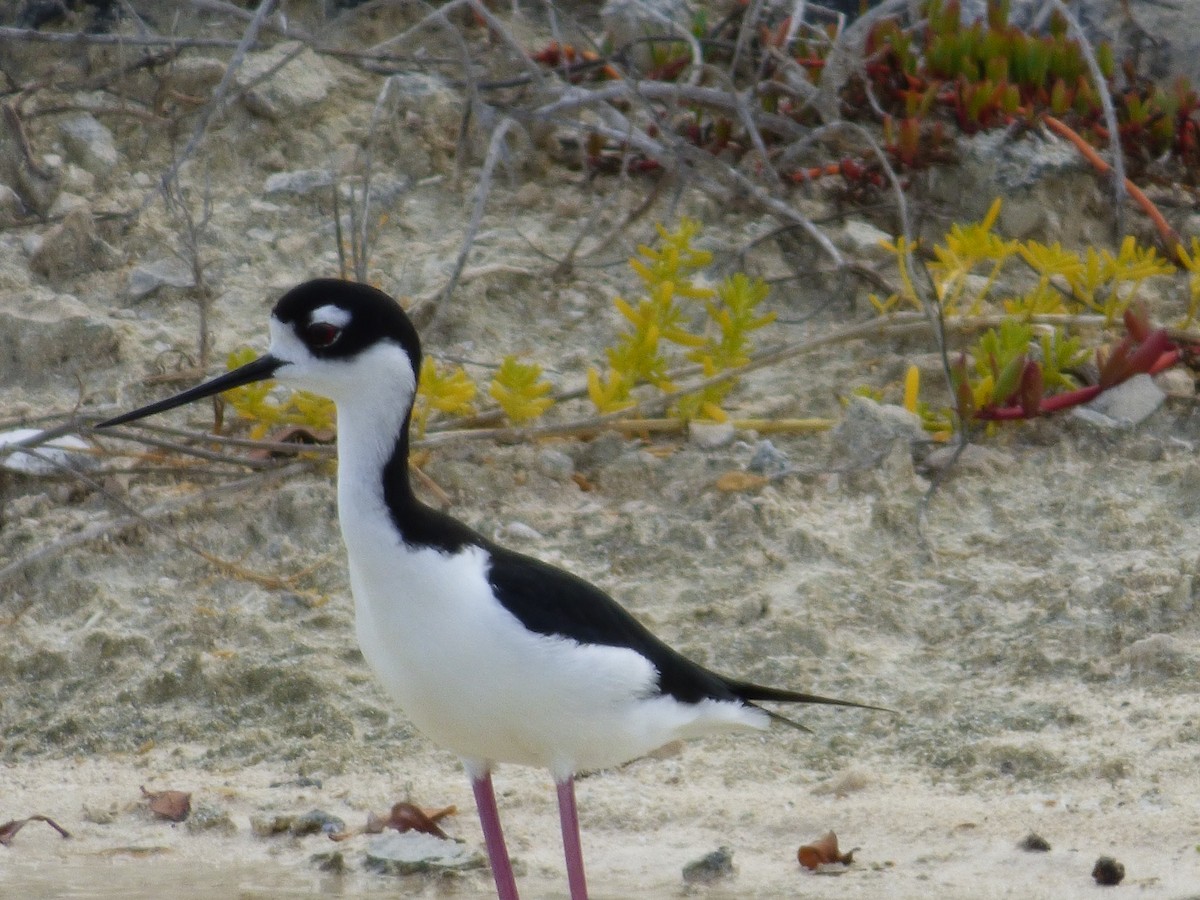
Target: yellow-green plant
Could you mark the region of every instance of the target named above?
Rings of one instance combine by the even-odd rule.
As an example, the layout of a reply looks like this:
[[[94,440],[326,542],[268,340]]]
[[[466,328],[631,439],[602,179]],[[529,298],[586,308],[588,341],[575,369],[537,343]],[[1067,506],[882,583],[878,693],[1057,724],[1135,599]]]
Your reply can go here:
[[[644,293],[635,303],[618,296],[613,302],[628,323],[614,346],[607,350],[607,370],[588,369],[588,395],[599,411],[608,414],[634,405],[633,388],[647,383],[669,394],[677,389],[667,373],[671,362],[668,345],[687,348],[686,358],[698,363],[707,377],[748,362],[752,332],[773,321],[773,314],[762,314],[757,310],[769,291],[764,281],[739,273],[723,281],[714,291],[697,277],[712,260],[712,253],[694,248],[691,241],[700,233],[700,223],[685,217],[673,232],[658,224],[661,247],[640,246],[628,263],[642,281]],[[701,417],[721,420],[726,417],[720,405],[734,384],[731,379],[682,398],[674,407],[675,414],[686,419]],[[695,332],[688,327],[696,317],[696,303],[701,303],[708,320]]]
[[[669,361],[663,350],[662,341],[690,347],[702,346],[704,339],[688,331],[685,326],[690,311],[683,301],[703,301],[711,298],[715,292],[694,277],[712,262],[712,253],[692,247],[691,241],[700,231],[699,222],[685,217],[675,231],[669,231],[660,224],[656,226],[661,240],[661,247],[639,246],[637,256],[630,259],[628,263],[644,284],[644,297],[632,303],[617,295],[613,303],[628,322],[615,345],[607,349],[608,368],[605,372],[589,367],[588,392],[593,404],[604,414],[633,406],[632,389],[645,382],[668,392],[675,389],[667,374]]]
[[[724,371],[749,363],[752,346],[750,334],[775,320],[775,312],[759,313],[758,308],[769,294],[769,288],[763,280],[739,272],[722,281],[716,292],[716,298],[705,303],[711,324],[718,333],[705,336],[703,344],[687,354],[688,358],[700,364],[706,378]],[[700,417],[724,422],[726,415],[721,405],[736,383],[730,379],[710,385],[698,392],[682,397],[675,405],[676,415],[686,420]]]
[[[476,386],[462,366],[442,366],[426,355],[422,362],[417,393],[412,410],[412,426],[417,436],[423,436],[434,412],[438,412],[453,416],[465,416],[475,412],[474,399],[477,392]]]
[[[1123,240],[1117,253],[1088,247],[1082,252],[1069,251],[1057,243],[1006,240],[993,233],[1001,205],[997,199],[980,223],[954,227],[933,250],[934,260],[928,267],[942,312],[948,317],[980,314],[994,308],[992,294],[1006,266],[1018,260],[1035,276],[1033,283],[1002,298],[1006,318],[997,327],[988,329],[951,364],[955,411],[922,412],[918,396],[919,378],[911,369],[905,385],[905,407],[920,414],[928,430],[941,434],[947,417],[984,421],[1013,420],[1048,414],[1082,403],[1135,374],[1155,373],[1179,359],[1165,330],[1153,328],[1138,296],[1147,279],[1174,274],[1176,268],[1153,249],[1140,247],[1132,236]],[[1032,326],[1032,316],[1089,313],[1102,314],[1105,326],[1123,322],[1126,334],[1108,352],[1097,356],[1101,378],[1098,384],[1080,385],[1070,373],[1082,363],[1089,352],[1078,337],[1070,336],[1064,324]],[[901,290],[884,300],[870,298],[881,315],[906,307],[923,308],[909,268],[912,248],[902,238],[884,244],[898,260]],[[1192,254],[1179,253],[1190,274],[1187,324],[1200,314],[1200,240],[1193,239]],[[968,277],[987,271],[985,279],[970,282]]]
[[[250,436],[257,441],[283,426],[303,426],[313,430],[331,430],[337,417],[333,401],[305,391],[293,391],[279,399],[273,392],[275,381],[260,381],[232,389],[221,395],[240,417],[251,421]],[[255,359],[258,354],[250,347],[241,347],[229,354],[226,364],[231,371]]]
[[[489,393],[512,423],[519,424],[538,418],[555,402],[550,395],[552,385],[542,377],[542,367],[535,363],[522,363],[513,355],[507,355],[503,360],[489,387]]]
[[[1117,253],[1088,247],[1082,254],[1066,250],[1056,243],[1047,246],[1034,240],[1018,241],[1001,238],[993,230],[1002,206],[998,197],[980,222],[969,225],[953,225],[943,240],[933,246],[934,260],[928,266],[943,313],[948,316],[981,314],[1008,262],[1019,258],[1038,278],[1033,286],[1003,300],[1005,311],[1017,317],[1053,313],[1099,313],[1111,324],[1122,317],[1148,279],[1173,274],[1176,268],[1152,248],[1139,246],[1133,237],[1125,237]],[[882,244],[896,257],[902,289],[884,300],[870,294],[870,301],[882,315],[907,307],[922,310],[922,301],[908,268],[909,253],[914,249],[901,238]],[[986,270],[988,274],[980,287],[972,289],[968,277]],[[1196,285],[1197,306],[1200,310],[1200,284]]]
[[[1200,238],[1192,237],[1190,254],[1181,245],[1177,249],[1180,258],[1189,273],[1189,298],[1186,313],[1180,327],[1187,328],[1193,324],[1200,313]]]

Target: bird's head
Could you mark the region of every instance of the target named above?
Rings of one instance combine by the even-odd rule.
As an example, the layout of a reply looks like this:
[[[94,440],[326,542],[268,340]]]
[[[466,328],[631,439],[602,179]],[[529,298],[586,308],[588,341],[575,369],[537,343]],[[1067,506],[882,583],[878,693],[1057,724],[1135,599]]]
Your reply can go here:
[[[362,401],[378,402],[384,394],[390,403],[407,410],[415,395],[421,363],[421,350],[416,330],[397,302],[385,293],[367,285],[334,279],[315,279],[290,290],[276,303],[269,321],[270,345],[266,354],[245,365],[184,392],[102,422],[99,427],[123,424],[253,382],[272,379],[331,398],[340,407]]]

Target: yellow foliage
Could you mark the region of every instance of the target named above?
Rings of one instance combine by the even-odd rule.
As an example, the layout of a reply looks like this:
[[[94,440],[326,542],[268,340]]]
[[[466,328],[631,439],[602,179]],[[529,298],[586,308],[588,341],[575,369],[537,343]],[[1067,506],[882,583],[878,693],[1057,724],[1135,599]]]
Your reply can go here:
[[[476,393],[476,387],[461,365],[452,367],[439,367],[430,357],[425,357],[422,363],[417,394],[412,413],[412,421],[418,435],[423,435],[429,423],[432,413],[439,412],[454,416],[465,416],[475,412],[474,400]]]
[[[511,422],[518,424],[540,417],[555,402],[548,396],[552,388],[551,384],[543,379],[541,366],[535,363],[522,363],[513,355],[508,355],[503,360],[489,388],[490,395],[499,405]]]
[[[641,246],[629,265],[641,280],[645,295],[635,301],[616,296],[614,304],[628,324],[615,345],[607,349],[607,370],[591,369],[588,374],[588,394],[595,407],[604,414],[634,406],[633,389],[645,383],[669,394],[676,389],[668,375],[671,346],[687,349],[686,357],[700,364],[707,377],[748,363],[751,349],[750,333],[772,322],[775,314],[761,314],[756,310],[769,292],[764,281],[739,273],[725,280],[714,290],[696,277],[712,260],[712,254],[692,247],[692,241],[700,232],[700,223],[685,217],[673,232],[657,224],[661,244],[655,248]],[[736,382],[732,379],[710,386],[699,393],[681,398],[672,411],[682,418],[724,419],[726,415],[720,404]],[[708,318],[696,329],[696,303],[702,303]]]
[[[303,426],[313,430],[331,430],[336,418],[336,408],[332,401],[309,392],[294,391],[278,399],[274,394],[275,381],[260,381],[226,391],[222,395],[238,416],[251,421],[250,438],[260,440],[283,426]],[[252,361],[257,355],[251,348],[243,347],[231,352],[227,358],[227,368],[232,370]]]
[[[1133,237],[1125,237],[1117,254],[1088,247],[1082,254],[1064,249],[1058,242],[1046,245],[1034,240],[1018,241],[1001,238],[993,230],[1002,204],[998,198],[980,222],[968,225],[953,225],[942,241],[933,247],[934,260],[928,266],[942,310],[947,316],[980,314],[1005,266],[1016,257],[1038,276],[1034,287],[1004,301],[1006,311],[1017,316],[1053,313],[1099,312],[1110,322],[1120,317],[1148,278],[1173,274],[1175,268],[1152,248],[1141,248]],[[918,310],[924,308],[908,267],[909,254],[916,248],[901,238],[881,244],[896,257],[902,290],[884,299],[872,295],[868,298],[879,314],[885,315],[906,306]],[[983,270],[988,273],[982,285],[968,297],[969,277]],[[1195,311],[1192,315],[1200,314],[1200,277],[1193,268]]]

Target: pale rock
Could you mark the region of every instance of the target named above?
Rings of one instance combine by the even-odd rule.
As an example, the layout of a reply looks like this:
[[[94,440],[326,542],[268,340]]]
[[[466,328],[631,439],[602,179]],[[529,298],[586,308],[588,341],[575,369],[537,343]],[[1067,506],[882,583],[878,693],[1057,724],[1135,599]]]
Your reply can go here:
[[[77,194],[64,190],[58,194],[46,215],[53,220],[63,218],[73,211],[83,209],[88,209],[89,204],[86,198]]]
[[[1195,379],[1189,370],[1179,367],[1175,367],[1166,370],[1154,376],[1155,383],[1166,395],[1176,397],[1193,397],[1196,393]]]
[[[373,871],[396,875],[433,874],[481,868],[487,865],[482,855],[468,845],[413,830],[405,832],[387,832],[369,839],[366,849],[366,866]]]
[[[112,268],[122,261],[121,254],[100,238],[96,230],[94,221],[87,207],[83,206],[69,211],[60,223],[49,229],[44,235],[30,259],[30,268],[53,283],[58,283],[68,278],[87,272]]]
[[[112,132],[92,115],[85,113],[62,120],[59,125],[64,145],[72,161],[99,178],[105,179],[118,164],[119,156]]]
[[[173,88],[180,93],[198,99],[207,98],[223,78],[227,65],[219,59],[207,57],[195,57],[183,56],[175,61],[171,67],[169,75]]]
[[[324,101],[335,84],[335,78],[322,58],[308,48],[302,48],[298,42],[282,42],[265,51],[249,54],[233,78],[236,86],[239,90],[248,90],[247,103],[252,110],[273,119],[302,112]],[[294,57],[283,64],[288,56]]]
[[[892,254],[882,244],[894,240],[893,236],[868,223],[855,220],[849,220],[842,230],[842,244],[853,255],[858,258],[883,259],[890,258]]]
[[[139,265],[133,268],[129,276],[127,292],[133,299],[143,299],[164,286],[180,288],[189,288],[195,285],[194,273],[182,260],[168,257]]]
[[[5,456],[0,456],[0,467],[9,471],[27,475],[50,476],[60,474],[62,468],[84,471],[95,469],[98,464],[96,457],[90,455],[93,448],[79,437],[72,435],[63,435],[36,445],[35,452],[17,451]],[[42,432],[37,429],[23,428],[0,433],[0,448],[15,444],[20,444],[38,437]]]
[[[107,320],[94,315],[74,297],[35,289],[17,302],[0,305],[0,382],[30,382],[42,377],[112,364],[117,360],[118,344],[116,332]]]
[[[328,189],[333,183],[333,173],[325,169],[309,169],[272,173],[265,181],[263,191],[267,195],[289,194],[299,196],[306,196],[320,190]]]
[[[729,421],[721,422],[704,422],[693,420],[688,422],[688,436],[691,443],[696,446],[703,449],[713,449],[727,446],[733,442],[735,435],[735,429],[733,423]]]
[[[1118,385],[1103,392],[1088,404],[1089,408],[1118,422],[1136,426],[1156,411],[1162,404],[1166,395],[1150,375],[1144,373],[1137,375]]]
[[[863,396],[851,396],[842,421],[832,432],[834,447],[832,463],[838,468],[854,470],[875,468],[883,462],[895,444],[902,444],[908,453],[913,445],[929,440],[917,415],[899,406],[881,404]]]

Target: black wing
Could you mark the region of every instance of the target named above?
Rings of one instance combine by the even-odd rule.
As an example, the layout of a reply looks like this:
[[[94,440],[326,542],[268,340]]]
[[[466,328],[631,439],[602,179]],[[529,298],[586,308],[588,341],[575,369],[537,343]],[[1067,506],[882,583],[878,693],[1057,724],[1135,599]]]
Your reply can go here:
[[[707,669],[673,650],[603,591],[571,573],[516,552],[494,546],[488,548],[493,561],[487,578],[502,605],[531,631],[548,636],[563,636],[581,643],[630,648],[651,662],[658,672],[660,692],[691,704],[706,699],[746,702],[765,701],[851,706],[878,709],[849,701],[767,687],[722,676]],[[790,721],[771,713],[773,718]]]
[[[583,643],[632,649],[650,661],[659,673],[659,690],[683,702],[693,703],[708,698],[726,700],[740,699],[723,678],[686,658],[661,641],[627,611],[601,590],[585,580],[554,566],[501,547],[489,547],[492,561],[488,579],[501,604],[529,630],[539,634],[564,637]]]
[[[874,709],[879,707],[763,686],[722,676],[709,670],[672,649],[602,590],[578,576],[529,556],[498,546],[451,516],[410,501],[406,518],[397,524],[407,542],[454,553],[472,544],[482,547],[492,559],[487,578],[500,603],[529,630],[542,635],[569,638],[580,643],[629,648],[646,658],[657,669],[659,691],[687,704],[707,699],[744,702],[765,701],[853,706]],[[774,718],[795,725],[784,717],[769,713]]]

